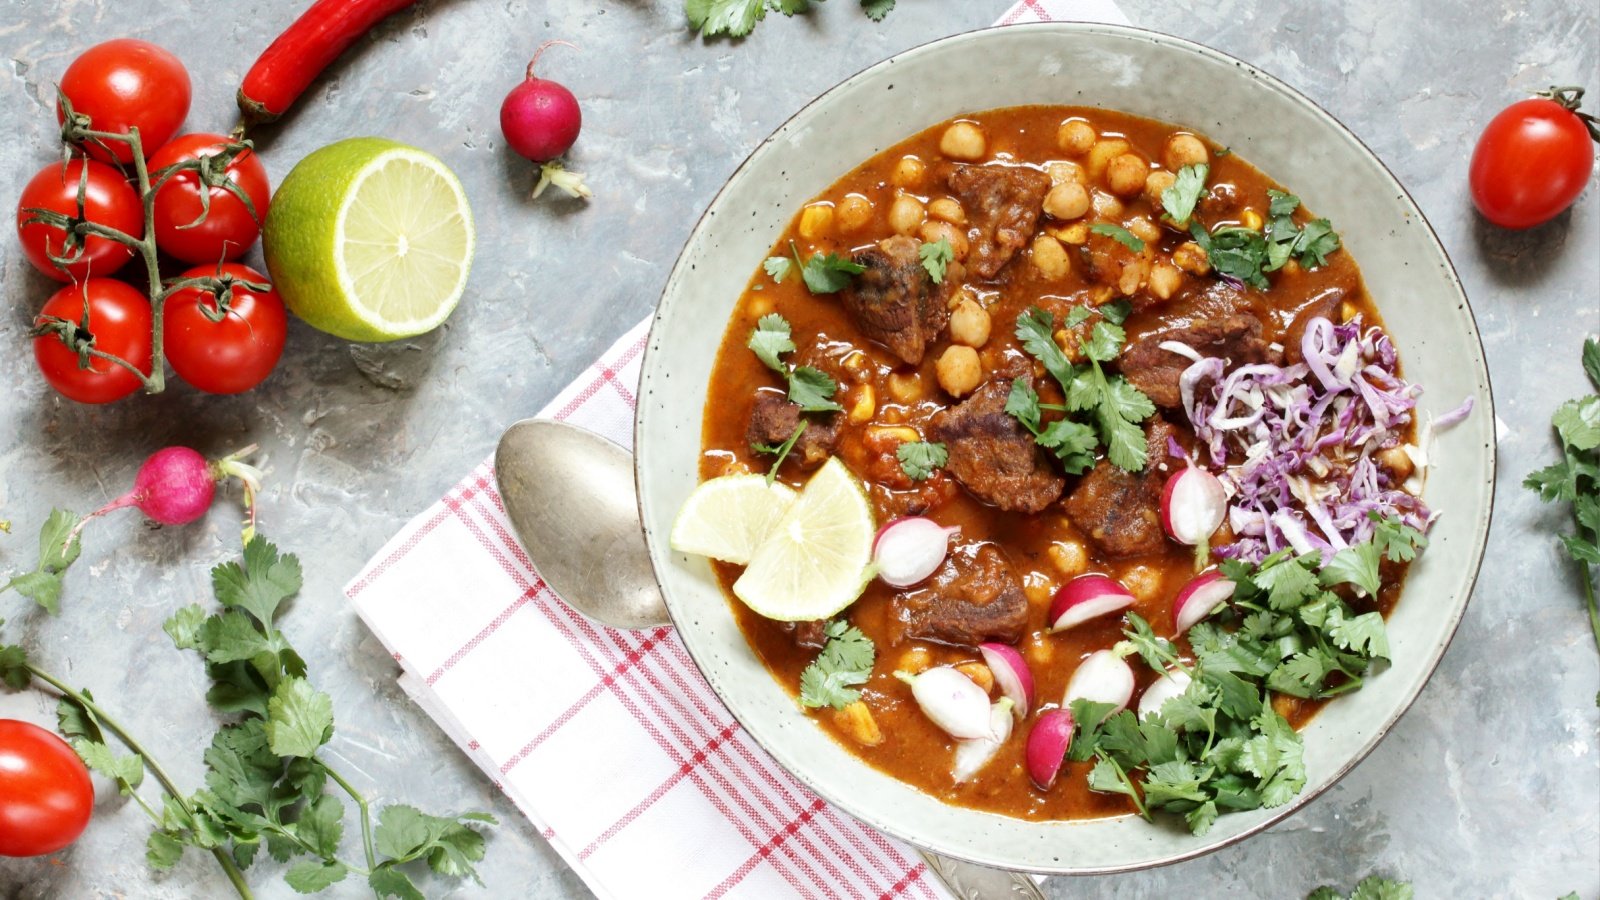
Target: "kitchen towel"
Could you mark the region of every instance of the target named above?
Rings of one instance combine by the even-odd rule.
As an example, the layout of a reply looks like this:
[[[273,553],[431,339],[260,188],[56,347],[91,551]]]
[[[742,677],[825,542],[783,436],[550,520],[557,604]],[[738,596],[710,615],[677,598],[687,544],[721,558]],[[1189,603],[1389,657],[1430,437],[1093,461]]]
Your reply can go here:
[[[814,795],[778,765],[743,731],[701,677],[670,627],[630,633],[599,626],[572,610],[544,585],[517,542],[496,491],[491,457],[388,542],[345,589],[358,613],[401,666],[400,684],[540,830],[542,834],[600,898],[945,898],[949,896],[915,850],[850,818]],[[586,428],[629,447],[647,320],[632,329],[538,415]],[[1109,0],[1022,0],[1000,17],[999,24],[1068,20],[1127,22]]]

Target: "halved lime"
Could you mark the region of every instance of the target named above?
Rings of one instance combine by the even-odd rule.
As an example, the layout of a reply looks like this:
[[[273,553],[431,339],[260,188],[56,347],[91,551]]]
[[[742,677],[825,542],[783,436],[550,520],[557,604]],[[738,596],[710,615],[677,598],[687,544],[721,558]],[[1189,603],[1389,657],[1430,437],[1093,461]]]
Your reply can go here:
[[[475,243],[472,215],[459,180],[435,155],[383,138],[365,137],[342,140],[313,152],[294,167],[274,194],[263,230],[263,252],[275,286],[289,308],[315,328],[353,341],[388,341],[414,336],[434,329],[448,317],[463,295]]]
[[[670,538],[672,549],[741,565],[748,563],[756,549],[772,532],[774,528],[795,501],[796,491],[781,483],[768,484],[762,475],[730,475],[712,479],[700,484],[685,503],[674,522]]]
[[[871,576],[870,564],[876,524],[872,505],[860,481],[836,458],[830,458],[813,477],[764,542],[756,550],[746,570],[732,587],[736,596],[758,614],[780,621],[804,621],[828,618],[857,600]]]

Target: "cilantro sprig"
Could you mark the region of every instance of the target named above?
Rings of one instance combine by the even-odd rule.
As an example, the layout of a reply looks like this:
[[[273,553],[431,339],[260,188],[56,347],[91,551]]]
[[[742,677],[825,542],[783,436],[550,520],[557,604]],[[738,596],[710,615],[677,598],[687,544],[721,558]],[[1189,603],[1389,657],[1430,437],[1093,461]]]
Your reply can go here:
[[[1282,268],[1292,258],[1308,270],[1326,265],[1327,257],[1341,247],[1340,238],[1326,218],[1313,219],[1302,226],[1294,221],[1293,214],[1301,205],[1297,196],[1270,188],[1268,218],[1261,232],[1239,226],[1226,226],[1209,232],[1197,222],[1189,222],[1190,233],[1205,252],[1215,272],[1266,291],[1271,285],[1265,276]]]
[[[922,481],[928,479],[934,471],[944,466],[948,460],[948,452],[946,446],[939,442],[916,441],[903,443],[896,448],[896,456],[904,473],[914,481]]]
[[[763,261],[763,270],[777,283],[783,283],[791,273],[798,271],[808,291],[814,294],[829,294],[838,292],[848,286],[852,277],[865,271],[865,266],[833,253],[824,254],[814,253],[807,259],[802,259],[796,244],[790,240],[790,257],[772,256]]]
[[[756,453],[775,455],[775,459],[769,468],[765,477],[768,487],[773,484],[782,465],[810,423],[802,419],[795,429],[785,441],[778,445],[756,443],[751,446]]]
[[[82,518],[63,509],[54,509],[40,529],[38,562],[32,570],[18,574],[0,585],[0,594],[11,588],[28,598],[53,615],[59,612],[65,572],[80,555],[81,542],[74,530]]]
[[[1570,504],[1575,530],[1560,536],[1565,553],[1578,564],[1588,615],[1598,651],[1600,647],[1600,604],[1597,604],[1594,567],[1600,566],[1600,341],[1590,338],[1584,342],[1581,359],[1583,367],[1597,393],[1566,401],[1553,413],[1552,422],[1561,450],[1561,461],[1529,474],[1524,481],[1525,487],[1536,492],[1544,502],[1564,502]],[[1600,693],[1595,702],[1600,706]]]
[[[864,633],[844,620],[833,620],[825,626],[826,643],[821,653],[802,671],[800,701],[803,706],[809,708],[827,707],[841,709],[860,699],[859,685],[865,684],[870,676],[876,656],[874,643]]]
[[[812,0],[685,0],[684,9],[691,29],[699,32],[702,37],[709,38],[723,35],[736,38],[748,35],[770,10],[790,17],[809,13],[812,7]],[[864,15],[873,22],[881,22],[895,6],[896,0],[860,0],[860,6]]]
[[[954,249],[947,238],[941,237],[937,242],[923,242],[919,248],[919,260],[931,279],[935,284],[942,284],[948,265],[954,258]]]
[[[1172,185],[1162,191],[1161,202],[1165,218],[1179,227],[1186,227],[1204,191],[1210,168],[1207,163],[1187,165],[1180,168]]]
[[[1347,896],[1331,886],[1320,886],[1307,895],[1306,900],[1414,900],[1414,891],[1409,883],[1386,879],[1376,875],[1368,875],[1356,884],[1354,888]],[[1571,896],[1576,900],[1576,893]]]
[[[1026,351],[1041,363],[1062,388],[1066,400],[1059,410],[1088,419],[1088,424],[1075,419],[1074,426],[1060,426],[1055,433],[1040,428],[1039,410],[1055,408],[1028,397],[1031,387],[1019,392],[1015,381],[1006,409],[1040,438],[1041,445],[1053,450],[1073,474],[1085,470],[1084,457],[1102,443],[1112,464],[1129,471],[1139,471],[1146,465],[1147,447],[1141,423],[1156,411],[1152,401],[1120,375],[1107,376],[1101,366],[1119,355],[1126,341],[1124,329],[1108,320],[1098,321],[1081,347],[1087,362],[1074,366],[1054,341],[1054,316],[1036,306],[1017,319],[1016,335]],[[1084,430],[1090,422],[1095,443],[1087,442]]]
[[[1112,238],[1134,253],[1142,253],[1146,246],[1145,242],[1126,228],[1112,223],[1099,222],[1090,226],[1090,232]]]
[[[784,376],[788,383],[788,398],[806,412],[821,412],[840,411],[843,407],[833,399],[837,391],[837,383],[821,370],[807,366],[790,366],[781,359],[783,355],[796,349],[790,324],[779,313],[770,313],[760,318],[747,341],[747,345],[766,366]]]

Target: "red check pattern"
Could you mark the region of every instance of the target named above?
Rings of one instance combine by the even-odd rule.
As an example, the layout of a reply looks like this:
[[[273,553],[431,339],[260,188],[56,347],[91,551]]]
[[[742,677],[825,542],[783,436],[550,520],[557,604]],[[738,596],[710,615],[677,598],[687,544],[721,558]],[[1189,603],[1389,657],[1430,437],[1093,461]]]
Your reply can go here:
[[[809,792],[750,739],[707,686],[670,627],[630,633],[597,626],[568,607],[543,583],[514,538],[487,460],[391,539],[345,589],[349,600],[402,667],[401,685],[518,806],[598,896],[605,898],[919,898],[941,900],[949,896],[914,850],[851,819]],[[540,413],[629,444],[647,323],[640,323]],[[1071,18],[1125,22],[1108,0],[1024,0],[1001,17],[1001,24]]]

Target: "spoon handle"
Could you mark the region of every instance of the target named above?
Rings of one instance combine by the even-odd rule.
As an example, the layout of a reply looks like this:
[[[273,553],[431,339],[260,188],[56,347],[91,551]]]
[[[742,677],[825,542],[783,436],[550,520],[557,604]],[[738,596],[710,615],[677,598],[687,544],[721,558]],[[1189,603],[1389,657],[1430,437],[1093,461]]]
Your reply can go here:
[[[1025,873],[991,868],[924,851],[919,851],[931,870],[954,896],[964,900],[1045,900],[1045,896],[1032,876]]]

